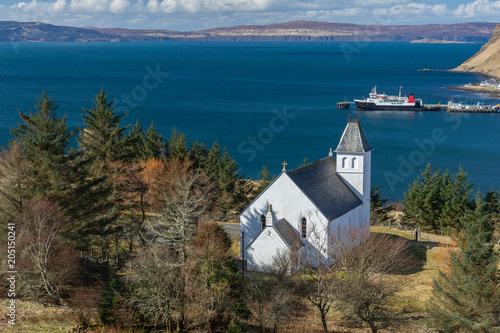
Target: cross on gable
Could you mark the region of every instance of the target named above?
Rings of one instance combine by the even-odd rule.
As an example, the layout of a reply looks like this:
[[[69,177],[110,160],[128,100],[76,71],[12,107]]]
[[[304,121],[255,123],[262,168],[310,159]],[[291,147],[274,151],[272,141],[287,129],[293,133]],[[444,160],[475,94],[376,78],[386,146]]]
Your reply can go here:
[[[286,166],[287,164],[285,160],[282,164],[283,166],[283,171],[286,171]]]

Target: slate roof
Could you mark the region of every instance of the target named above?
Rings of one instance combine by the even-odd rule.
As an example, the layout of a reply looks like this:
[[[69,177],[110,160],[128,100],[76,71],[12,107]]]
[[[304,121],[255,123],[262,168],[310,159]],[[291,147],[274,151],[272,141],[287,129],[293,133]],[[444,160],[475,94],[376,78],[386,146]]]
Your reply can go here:
[[[274,224],[274,227],[281,236],[285,242],[292,249],[293,249],[297,246],[301,247],[305,244],[302,243],[300,238],[298,234],[293,228],[286,220],[287,219],[282,218]]]
[[[358,120],[354,120],[348,122],[340,141],[335,151],[336,152],[350,152],[361,153],[370,151],[373,149],[370,144],[363,129],[361,125]]]
[[[336,161],[334,157],[330,156],[307,165],[286,172],[296,184],[309,198],[330,221],[341,216],[362,204],[362,202],[356,195],[340,177],[336,171]]]

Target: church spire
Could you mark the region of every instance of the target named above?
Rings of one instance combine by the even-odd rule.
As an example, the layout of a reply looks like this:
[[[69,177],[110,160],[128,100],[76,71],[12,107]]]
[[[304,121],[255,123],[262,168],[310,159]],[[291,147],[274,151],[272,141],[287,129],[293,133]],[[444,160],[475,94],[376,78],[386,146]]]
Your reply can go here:
[[[373,150],[363,129],[360,123],[359,117],[353,119],[349,117],[348,119],[348,123],[346,127],[338,145],[335,152],[358,153],[364,153]]]

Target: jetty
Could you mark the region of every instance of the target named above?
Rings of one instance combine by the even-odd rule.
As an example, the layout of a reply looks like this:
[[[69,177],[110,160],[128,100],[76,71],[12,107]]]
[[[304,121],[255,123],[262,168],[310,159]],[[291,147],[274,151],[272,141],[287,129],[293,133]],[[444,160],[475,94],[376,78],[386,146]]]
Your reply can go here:
[[[483,105],[479,102],[476,104],[463,104],[462,102],[456,103],[449,101],[445,110],[450,113],[500,113],[500,105]]]
[[[353,104],[354,104],[354,102],[350,102],[346,100],[345,101],[337,102],[337,109],[350,109],[350,105]]]

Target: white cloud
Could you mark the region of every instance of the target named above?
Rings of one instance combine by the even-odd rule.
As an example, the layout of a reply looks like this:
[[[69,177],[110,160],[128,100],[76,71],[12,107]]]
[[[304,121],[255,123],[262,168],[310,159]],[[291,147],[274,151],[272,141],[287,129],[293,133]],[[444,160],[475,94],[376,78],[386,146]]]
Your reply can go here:
[[[478,17],[500,17],[500,1],[477,0],[475,1],[460,5],[458,7],[453,13],[457,17],[471,18]]]
[[[447,10],[446,4],[428,5],[427,4],[411,2],[407,4],[393,6],[387,9],[391,15],[397,15],[400,17],[406,17],[404,16],[410,17],[415,15],[419,16],[432,14],[433,15],[444,15]]]
[[[70,2],[68,6],[71,11],[80,13],[91,12],[103,12],[109,9],[109,1],[107,0],[70,0]]]
[[[110,11],[114,14],[116,14],[124,12],[126,8],[127,8],[130,6],[130,2],[127,0],[112,0],[109,6],[110,7]]]
[[[23,0],[9,6],[0,6],[0,17],[5,20],[34,21],[80,26],[88,26],[142,28],[159,28],[177,30],[197,30],[211,27],[247,24],[258,24],[275,23],[302,19],[365,24],[438,23],[445,21],[465,21],[476,17],[480,22],[489,19],[495,22],[500,16],[500,1],[476,0],[467,3],[463,0],[461,5],[450,8],[450,2],[439,0],[434,1],[424,0]]]

